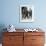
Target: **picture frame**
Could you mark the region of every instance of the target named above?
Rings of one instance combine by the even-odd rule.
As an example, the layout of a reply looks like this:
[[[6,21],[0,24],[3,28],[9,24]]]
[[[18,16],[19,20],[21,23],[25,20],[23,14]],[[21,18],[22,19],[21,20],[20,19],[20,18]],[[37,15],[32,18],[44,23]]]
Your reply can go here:
[[[20,22],[34,22],[34,6],[32,5],[20,5]]]

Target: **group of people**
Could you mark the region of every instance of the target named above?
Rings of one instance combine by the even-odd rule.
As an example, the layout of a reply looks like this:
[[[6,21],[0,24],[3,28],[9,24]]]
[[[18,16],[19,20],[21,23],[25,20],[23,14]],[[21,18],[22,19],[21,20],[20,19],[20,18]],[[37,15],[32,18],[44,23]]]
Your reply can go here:
[[[30,7],[29,9],[29,11],[27,7],[22,7],[22,18],[24,19],[28,18],[26,19],[32,18],[32,11]]]

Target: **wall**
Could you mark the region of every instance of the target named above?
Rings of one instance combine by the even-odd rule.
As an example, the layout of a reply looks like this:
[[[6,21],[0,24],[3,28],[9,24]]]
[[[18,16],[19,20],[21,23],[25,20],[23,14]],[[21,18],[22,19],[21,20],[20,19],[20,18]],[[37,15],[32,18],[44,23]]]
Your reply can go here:
[[[40,25],[42,27],[46,27],[46,7],[45,3],[46,5],[46,0],[2,0],[0,1],[1,3],[1,9],[0,22],[0,26],[2,24],[6,26],[10,24],[12,24],[17,28],[25,28],[34,27],[38,27]],[[34,6],[35,12],[34,10],[35,21],[31,23],[20,23],[19,20],[19,6],[23,4],[28,5],[29,4],[30,5],[34,5]]]

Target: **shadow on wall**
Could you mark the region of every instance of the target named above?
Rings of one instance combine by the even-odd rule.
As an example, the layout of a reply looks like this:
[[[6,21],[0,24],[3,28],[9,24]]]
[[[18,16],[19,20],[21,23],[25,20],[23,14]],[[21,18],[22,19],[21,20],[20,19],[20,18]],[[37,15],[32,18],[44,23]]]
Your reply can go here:
[[[2,38],[3,34],[1,34],[7,30],[4,30],[4,28],[6,28],[4,24],[0,24],[0,43],[2,43]]]

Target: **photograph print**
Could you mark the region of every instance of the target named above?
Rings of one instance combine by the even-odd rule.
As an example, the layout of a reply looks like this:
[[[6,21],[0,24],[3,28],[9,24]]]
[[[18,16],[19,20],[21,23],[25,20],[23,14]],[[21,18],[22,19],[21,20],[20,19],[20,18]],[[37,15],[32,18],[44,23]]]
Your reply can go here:
[[[21,5],[20,8],[20,22],[33,22],[34,20],[34,7],[33,6],[25,5]]]

